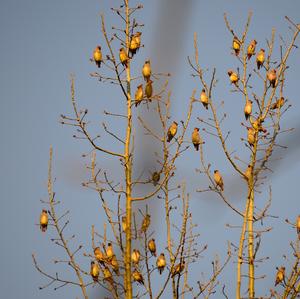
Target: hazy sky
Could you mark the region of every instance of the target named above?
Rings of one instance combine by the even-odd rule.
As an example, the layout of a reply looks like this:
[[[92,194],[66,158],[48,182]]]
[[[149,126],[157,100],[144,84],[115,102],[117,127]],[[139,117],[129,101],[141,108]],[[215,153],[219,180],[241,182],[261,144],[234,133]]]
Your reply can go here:
[[[103,223],[96,194],[82,188],[81,183],[88,175],[84,168],[86,161],[80,155],[90,149],[87,143],[73,139],[74,130],[59,124],[59,114],[71,113],[69,74],[76,74],[76,96],[81,106],[89,108],[94,124],[94,132],[101,129],[100,125],[105,119],[101,111],[109,108],[117,112],[121,110],[119,91],[90,77],[89,73],[95,71],[95,67],[89,60],[96,44],[104,44],[100,29],[100,13],[104,13],[108,22],[107,28],[111,27],[115,19],[108,7],[118,5],[119,1],[81,0],[71,1],[1,0],[0,5],[1,69],[0,80],[2,144],[1,148],[2,166],[1,188],[2,192],[2,204],[0,222],[2,230],[1,251],[1,290],[3,298],[74,298],[81,295],[78,289],[69,286],[54,292],[51,288],[41,291],[37,288],[46,281],[33,267],[30,253],[35,252],[41,265],[54,273],[55,269],[49,262],[60,253],[39,230],[36,225],[42,205],[39,200],[48,198],[46,190],[48,151],[51,144],[54,148],[55,190],[65,209],[70,209],[70,228],[85,245],[86,251],[90,251],[90,227],[93,222],[100,228]],[[223,13],[227,12],[228,16],[237,32],[241,34],[249,9],[254,13],[249,38],[256,38],[259,47],[265,47],[273,26],[284,37],[292,36],[283,16],[287,15],[296,22],[300,22],[300,1],[285,1],[202,1],[159,0],[143,2],[144,8],[136,17],[146,25],[143,29],[143,42],[146,46],[140,52],[135,63],[140,68],[146,58],[150,58],[156,72],[172,72],[172,115],[174,119],[182,119],[192,90],[196,87],[198,96],[201,86],[191,75],[186,57],[193,54],[193,33],[197,32],[199,40],[200,62],[205,67],[217,67],[217,76],[220,80],[216,93],[217,100],[224,99],[226,109],[232,111],[232,116],[226,123],[227,128],[233,129],[231,141],[238,141],[245,132],[240,129],[234,130],[243,119],[241,111],[244,104],[238,96],[230,94],[226,70],[238,65],[230,53],[231,35],[224,26]],[[283,153],[284,159],[275,170],[270,182],[273,188],[273,199],[272,214],[281,216],[278,220],[267,223],[276,228],[264,238],[263,253],[271,258],[260,269],[258,273],[268,275],[264,282],[258,282],[257,294],[264,295],[273,285],[275,266],[282,264],[282,254],[288,253],[288,243],[295,237],[295,233],[283,223],[287,216],[293,220],[298,214],[299,198],[298,181],[300,166],[298,160],[299,155],[299,83],[300,53],[298,49],[290,56],[285,95],[294,106],[284,117],[283,127],[298,126],[294,136],[289,139],[291,150]],[[200,279],[199,272],[207,272],[211,258],[218,252],[223,257],[226,250],[226,239],[236,241],[239,235],[238,230],[229,230],[224,227],[225,223],[238,224],[238,218],[214,196],[198,195],[193,190],[204,181],[194,173],[199,161],[198,156],[191,148],[178,165],[181,175],[191,179],[194,188],[191,192],[194,220],[199,226],[201,244],[209,243],[209,250],[193,269],[192,276],[196,280]],[[224,173],[225,183],[230,181],[232,172],[216,144],[208,146],[209,160]],[[227,284],[228,294],[232,298],[235,286],[234,276],[235,264],[231,263],[221,280]],[[240,189],[232,190],[236,206],[242,207],[244,203],[239,196]],[[191,127],[198,125],[196,117],[204,114],[199,105],[195,110]],[[101,165],[111,168],[111,160],[101,157]],[[154,219],[158,221],[160,217],[153,215]],[[88,259],[83,259],[88,268]],[[239,188],[233,183],[231,188]],[[123,133],[118,127],[116,132]]]

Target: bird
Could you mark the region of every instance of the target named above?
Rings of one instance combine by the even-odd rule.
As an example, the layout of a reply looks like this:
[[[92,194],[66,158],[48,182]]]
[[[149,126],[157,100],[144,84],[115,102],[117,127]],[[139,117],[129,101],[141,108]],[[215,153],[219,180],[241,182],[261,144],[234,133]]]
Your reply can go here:
[[[160,173],[156,171],[154,173],[153,171],[152,177],[152,181],[154,186],[156,186],[160,180]]]
[[[246,102],[244,109],[244,112],[246,120],[248,120],[248,119],[252,112],[252,103],[253,103],[252,101],[247,99]]]
[[[267,74],[267,79],[269,80],[270,84],[274,89],[275,87],[277,77],[276,72],[276,70],[275,69],[271,69]]]
[[[224,191],[224,186],[223,179],[219,171],[220,170],[214,170],[214,180],[218,188],[219,186],[221,190]]]
[[[251,127],[247,127],[248,132],[247,135],[247,139],[250,146],[254,146],[256,135],[256,133],[255,129]]]
[[[99,68],[101,67],[102,57],[101,46],[98,45],[94,50],[93,54],[94,60],[96,64],[98,67]]]
[[[299,240],[300,238],[300,215],[298,215],[296,222],[296,227]]]
[[[119,264],[115,254],[112,256],[111,263],[110,261],[113,270],[116,274],[117,275],[121,274],[119,272]]]
[[[146,60],[143,66],[142,70],[142,74],[144,78],[144,80],[148,82],[150,79],[151,73],[151,69],[150,60]]]
[[[126,216],[123,216],[122,219],[122,228],[125,233],[127,229],[127,220]]]
[[[105,261],[106,260],[105,255],[101,250],[99,247],[96,247],[94,250],[94,255],[97,261],[103,265],[104,265]]]
[[[266,133],[268,131],[262,126],[262,122],[261,119],[257,118],[259,119],[255,119],[254,121],[250,119],[252,126],[256,131],[262,132]]]
[[[284,281],[285,275],[285,267],[281,267],[276,269],[278,270],[277,272],[275,282],[275,286],[276,286],[280,283]]]
[[[183,259],[183,261],[174,266],[171,271],[172,272],[171,276],[172,278],[176,276],[176,275],[180,275],[180,274],[184,269],[185,265],[185,261]]]
[[[136,249],[133,249],[131,256],[131,259],[134,264],[138,264],[140,260],[140,251]]]
[[[169,142],[173,139],[177,132],[177,128],[178,126],[177,122],[173,121],[173,122],[169,128],[167,134],[167,142]]]
[[[264,49],[260,49],[260,50],[257,55],[256,57],[257,67],[259,71],[260,67],[264,64],[265,56],[265,51]]]
[[[122,47],[121,49],[120,47],[119,54],[119,58],[123,66],[125,66],[126,69],[128,66],[128,56],[126,50]]]
[[[237,36],[234,35],[234,37],[232,43],[232,48],[235,52],[235,55],[238,56],[240,51],[241,43],[237,37]]]
[[[134,270],[136,271],[132,272],[132,276],[134,281],[138,282],[138,283],[143,285],[144,284],[144,280],[142,275],[138,270]]]
[[[148,243],[148,248],[152,255],[153,256],[157,257],[156,256],[156,246],[155,239],[153,238],[149,240]]]
[[[109,268],[107,266],[102,269],[103,273],[104,279],[105,280],[112,284],[113,282],[112,274]]]
[[[143,86],[141,83],[137,88],[136,92],[135,93],[135,105],[136,107],[142,102],[143,98]]]
[[[99,265],[95,261],[91,261],[90,274],[92,277],[95,283],[96,282],[97,282],[99,277],[100,269]]]
[[[48,217],[48,213],[46,209],[43,209],[40,215],[40,228],[42,232],[46,232],[48,225],[49,220]]]
[[[251,167],[253,166],[249,164],[247,167],[247,168],[244,174],[247,179],[248,180],[249,180],[252,174],[253,167]]]
[[[154,82],[150,79],[149,79],[146,84],[145,89],[145,94],[150,103],[152,101],[151,99],[153,91],[152,83]]]
[[[150,225],[151,220],[151,216],[148,214],[146,214],[142,222],[141,231],[143,233],[145,233],[149,227]]]
[[[248,60],[255,54],[255,50],[257,42],[255,39],[251,41],[247,49],[247,56]]]
[[[207,110],[208,108],[208,96],[206,94],[205,89],[202,89],[200,96],[200,100],[203,105]]]
[[[199,133],[199,128],[195,127],[192,133],[192,142],[197,152],[199,149],[199,145],[203,143],[201,137]]]
[[[114,254],[114,252],[112,244],[109,242],[107,245],[106,252],[106,256],[108,260],[108,261],[112,261],[111,260]]]
[[[279,97],[281,98],[278,98],[276,102],[271,105],[271,108],[272,110],[279,109],[284,105],[285,101],[284,97]]]
[[[237,73],[236,73],[232,70],[228,70],[228,72],[227,72],[230,79],[231,83],[236,85],[236,86],[238,85],[239,77]]]
[[[156,263],[158,270],[160,274],[162,273],[166,265],[166,261],[164,253],[161,253],[159,257],[157,259]]]
[[[131,36],[130,44],[129,46],[129,50],[133,58],[134,53],[135,54],[136,54],[140,47],[141,43],[141,34],[143,33],[139,32],[136,32],[135,34]]]

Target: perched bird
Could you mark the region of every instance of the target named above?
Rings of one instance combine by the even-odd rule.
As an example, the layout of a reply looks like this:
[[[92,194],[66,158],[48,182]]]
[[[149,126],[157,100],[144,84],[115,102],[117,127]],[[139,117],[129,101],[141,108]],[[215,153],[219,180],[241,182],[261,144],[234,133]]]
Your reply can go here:
[[[275,87],[277,77],[276,72],[276,70],[275,69],[271,69],[267,74],[267,79],[269,80],[270,84],[274,89]]]
[[[244,174],[247,179],[248,181],[250,177],[251,177],[253,168],[250,164],[249,164]]]
[[[275,286],[278,286],[276,285],[284,281],[285,275],[285,267],[281,267],[276,269],[278,270],[277,272],[275,282]]]
[[[275,103],[273,103],[273,105],[271,107],[272,110],[279,109],[284,105],[285,101],[284,97],[280,97],[280,99],[279,97]]]
[[[141,45],[141,34],[143,33],[139,32],[136,32],[135,34],[131,36],[130,44],[129,46],[129,50],[132,55],[132,58],[134,54],[136,54],[139,49]]]
[[[153,256],[157,257],[156,256],[156,246],[155,239],[153,238],[149,240],[148,243],[148,248],[152,255]]]
[[[298,215],[296,222],[296,227],[299,240],[300,238],[300,215]]]
[[[111,260],[114,254],[113,247],[111,243],[109,242],[107,245],[106,252],[106,256],[108,260],[108,261],[112,261]]]
[[[142,222],[141,231],[143,233],[145,233],[149,227],[150,225],[151,220],[151,216],[148,214],[146,214]]]
[[[131,259],[134,264],[138,264],[140,260],[140,251],[136,249],[133,249],[131,256]]]
[[[177,132],[177,128],[178,126],[177,122],[173,121],[173,122],[169,128],[167,134],[167,142],[169,142],[173,139]]]
[[[132,273],[133,280],[143,285],[144,284],[144,280],[142,274],[137,270],[136,270],[133,272]]]
[[[152,181],[154,186],[156,186],[160,180],[160,173],[156,171],[154,173],[153,171],[152,177]]]
[[[99,247],[96,247],[94,250],[94,255],[97,261],[103,265],[104,265],[105,261],[106,260],[105,255],[101,250]]]
[[[144,78],[144,80],[148,82],[150,79],[151,73],[151,69],[150,60],[146,60],[143,66],[142,70],[142,74]]]
[[[257,67],[259,70],[260,68],[264,63],[265,59],[265,50],[263,49],[261,49],[258,53],[256,57]]]
[[[247,49],[247,56],[248,60],[255,54],[255,50],[257,42],[256,40],[252,40],[249,45]]]
[[[119,58],[123,66],[125,66],[127,69],[128,63],[128,56],[126,50],[122,47],[121,49],[120,47],[119,54]]]
[[[235,52],[235,55],[238,56],[240,51],[241,43],[237,37],[237,36],[234,35],[234,37],[232,43],[232,48]]]
[[[214,180],[217,186],[220,187],[221,190],[224,191],[224,186],[223,179],[219,171],[220,170],[214,170]]]
[[[244,108],[244,112],[246,120],[248,120],[248,119],[252,112],[252,103],[254,103],[250,100],[246,100],[246,103]]]
[[[156,263],[158,270],[160,274],[162,273],[166,265],[166,261],[164,253],[161,253],[159,257],[157,259]]]
[[[172,273],[171,277],[173,278],[174,277],[177,275],[181,275],[180,274],[184,269],[185,265],[185,261],[183,261],[179,263],[173,267],[171,271]]]
[[[233,71],[234,70],[230,70],[227,72],[230,79],[231,83],[236,85],[237,87],[239,79],[239,78],[238,74]]]
[[[122,219],[122,228],[125,233],[127,229],[127,220],[126,216],[123,216]]]
[[[97,265],[99,264],[93,261],[91,261],[90,275],[91,275],[95,283],[96,282],[97,282],[99,277],[100,269],[99,265]]]
[[[135,105],[136,107],[142,102],[143,98],[143,86],[141,83],[137,88],[136,92],[135,93]]]
[[[208,108],[208,96],[206,94],[205,89],[202,89],[200,96],[200,100],[203,105],[207,110]]]
[[[99,46],[97,46],[94,50],[93,54],[94,60],[96,64],[98,67],[99,68],[100,68],[102,60],[102,56],[101,47]]]
[[[146,84],[145,89],[145,94],[150,103],[152,101],[151,99],[153,91],[152,83],[154,82],[150,79],[149,79]]]
[[[247,137],[248,142],[250,146],[253,146],[255,142],[256,134],[256,133],[255,129],[251,127],[247,127],[248,132]]]
[[[117,275],[121,274],[119,272],[119,266],[118,261],[116,257],[116,255],[113,255],[110,263],[111,263],[112,268],[113,270],[116,274]]]
[[[108,267],[104,267],[102,270],[103,272],[103,276],[104,280],[105,280],[112,284],[113,282],[112,274],[109,268]]]
[[[48,214],[47,210],[43,209],[40,215],[40,228],[42,232],[46,232],[48,225],[49,220],[48,218]]]
[[[266,133],[267,131],[262,125],[262,121],[260,119],[256,119],[253,121],[251,120],[252,127],[257,131]]]
[[[203,142],[199,133],[199,128],[195,127],[192,134],[192,142],[197,152],[199,149],[199,145],[203,143]]]

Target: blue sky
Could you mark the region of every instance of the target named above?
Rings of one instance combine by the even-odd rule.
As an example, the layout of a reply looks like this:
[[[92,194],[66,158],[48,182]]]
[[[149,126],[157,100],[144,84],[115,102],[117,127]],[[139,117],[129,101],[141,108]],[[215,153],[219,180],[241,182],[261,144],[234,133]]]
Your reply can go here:
[[[35,251],[42,265],[54,269],[48,262],[59,253],[35,225],[42,207],[39,200],[47,197],[46,191],[48,151],[51,144],[54,148],[54,171],[56,179],[55,189],[65,209],[70,209],[71,230],[77,232],[78,240],[90,246],[90,224],[95,223],[101,228],[97,198],[93,193],[82,188],[81,183],[88,175],[84,168],[87,162],[80,155],[90,149],[87,143],[72,139],[73,129],[59,125],[59,114],[71,113],[70,96],[70,72],[76,75],[76,94],[80,104],[90,110],[94,133],[101,128],[100,124],[105,120],[102,111],[109,108],[121,110],[120,93],[110,85],[103,85],[88,75],[96,69],[89,59],[96,44],[104,44],[100,29],[100,13],[105,13],[108,29],[114,24],[115,18],[108,7],[117,5],[119,1],[32,1],[2,0],[0,4],[1,66],[0,80],[2,144],[1,149],[2,164],[1,171],[2,204],[0,222],[2,229],[1,263],[2,293],[4,297],[17,298],[73,298],[80,296],[79,289],[65,288],[55,292],[50,289],[39,291],[38,286],[45,280],[34,270],[30,254]],[[230,54],[231,36],[224,25],[223,12],[227,13],[233,27],[241,34],[249,9],[253,11],[253,19],[249,35],[265,47],[273,26],[284,37],[291,37],[285,14],[299,24],[300,1],[289,1],[289,5],[282,1],[184,1],[155,1],[143,1],[144,8],[136,17],[146,25],[143,29],[143,41],[145,48],[140,51],[135,62],[137,69],[150,57],[156,72],[172,71],[173,77],[170,81],[172,92],[172,118],[179,119],[184,116],[189,96],[194,88],[200,91],[199,83],[190,76],[191,72],[186,57],[193,54],[193,32],[197,33],[199,41],[200,61],[205,68],[217,67],[217,76],[220,80],[216,92],[216,100],[224,100],[226,109],[233,113],[224,126],[232,130],[232,145],[240,139],[243,133],[242,129],[237,128],[242,118],[241,110],[244,104],[231,94],[226,75],[227,68],[236,67],[236,62]],[[275,171],[270,180],[273,190],[272,214],[281,216],[275,221],[271,221],[267,224],[276,228],[264,238],[263,251],[272,259],[263,265],[259,273],[268,275],[264,282],[258,284],[258,294],[263,295],[273,284],[275,267],[282,262],[281,254],[288,253],[288,244],[295,236],[292,230],[283,223],[286,217],[293,219],[298,215],[298,198],[299,148],[291,142],[291,149],[283,153],[284,159]],[[209,250],[192,271],[193,276],[208,269],[211,258],[218,252],[222,257],[226,249],[226,240],[238,240],[238,231],[225,229],[225,223],[237,224],[238,219],[216,197],[200,195],[193,192],[198,183],[194,170],[198,162],[198,156],[191,149],[178,164],[180,177],[191,178],[192,209],[201,234],[200,244],[209,244]],[[285,116],[283,122],[285,128],[299,125],[299,99],[298,92],[300,61],[299,49],[292,53],[289,62],[290,69],[287,76],[286,96],[294,106]],[[231,181],[232,173],[216,143],[208,146],[209,160],[224,173],[225,181]],[[231,277],[236,265],[232,263],[222,278],[227,285],[229,295],[234,293],[234,282]],[[199,105],[193,114],[192,127],[198,125],[196,117],[204,114]],[[101,157],[102,165],[108,167],[115,164],[109,159]],[[159,217],[155,216],[154,229],[159,227]],[[237,205],[243,207],[243,202],[236,200]],[[117,131],[122,135],[122,130],[118,126]],[[199,176],[199,185],[203,183]]]

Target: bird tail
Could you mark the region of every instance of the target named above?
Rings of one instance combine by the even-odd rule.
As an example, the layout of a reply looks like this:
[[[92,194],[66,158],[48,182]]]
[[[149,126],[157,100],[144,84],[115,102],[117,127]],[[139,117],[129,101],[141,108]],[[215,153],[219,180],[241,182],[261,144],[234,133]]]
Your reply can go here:
[[[47,228],[47,225],[40,225],[40,228],[42,232],[46,232]]]
[[[257,61],[257,65],[258,71],[260,69],[261,65],[259,61]]]
[[[198,150],[199,152],[199,144],[194,144],[194,146],[197,152]]]

